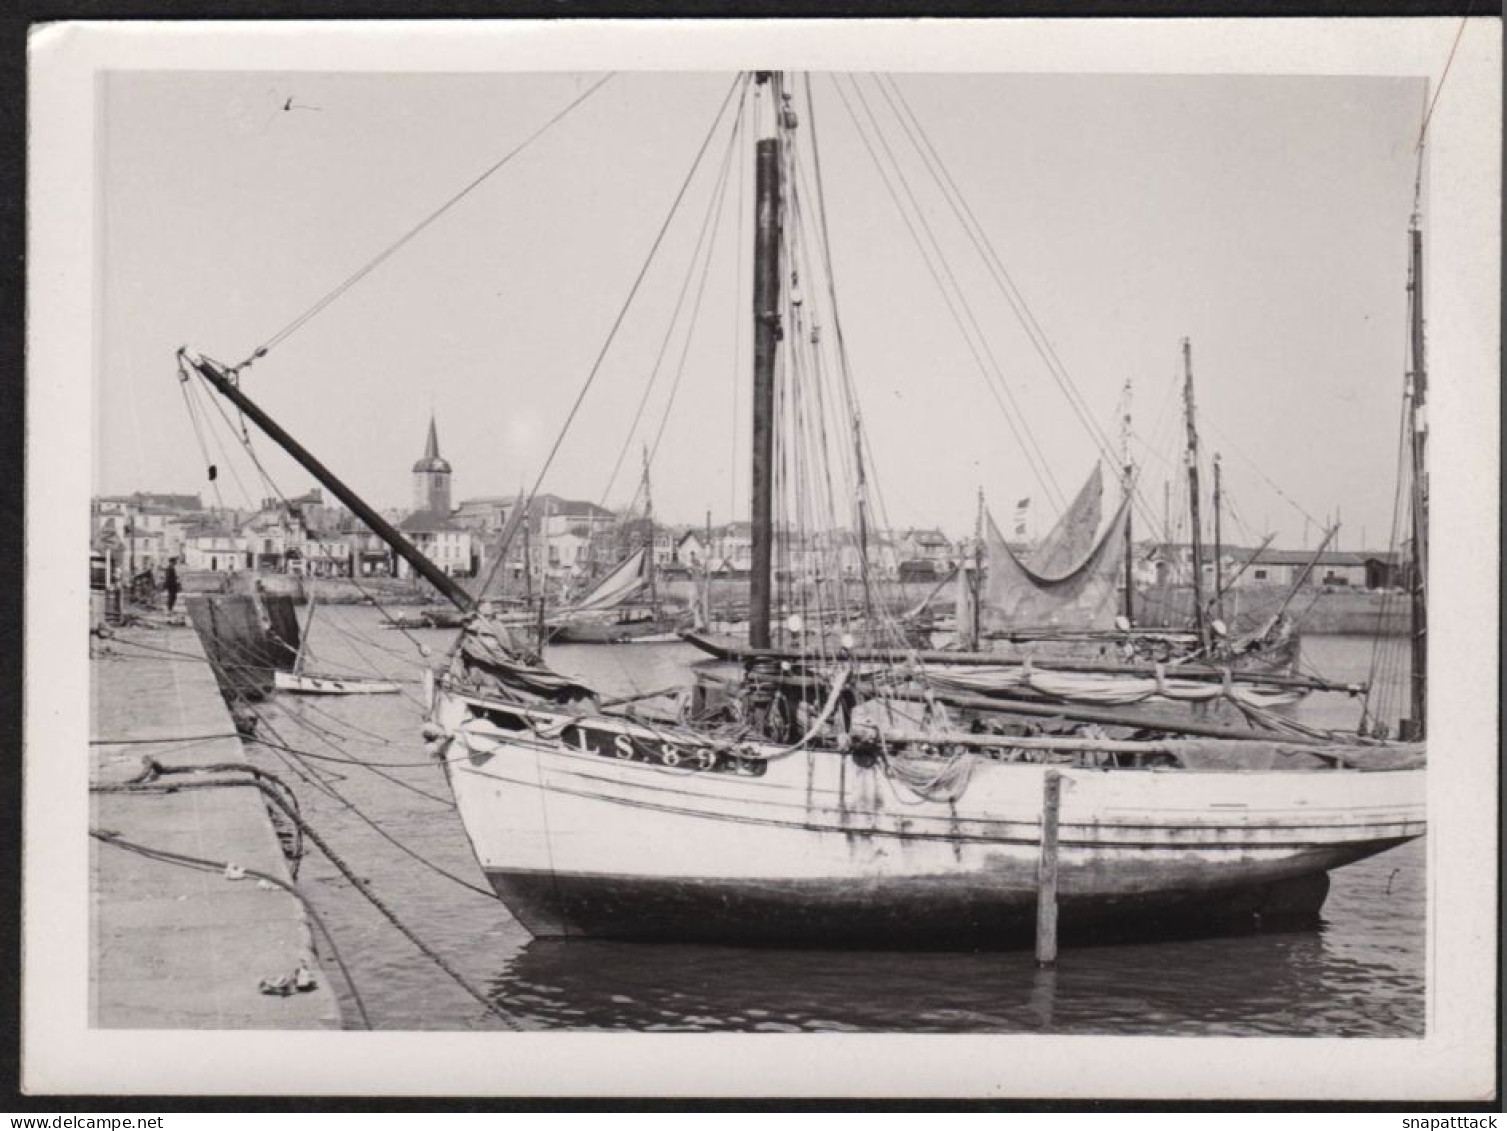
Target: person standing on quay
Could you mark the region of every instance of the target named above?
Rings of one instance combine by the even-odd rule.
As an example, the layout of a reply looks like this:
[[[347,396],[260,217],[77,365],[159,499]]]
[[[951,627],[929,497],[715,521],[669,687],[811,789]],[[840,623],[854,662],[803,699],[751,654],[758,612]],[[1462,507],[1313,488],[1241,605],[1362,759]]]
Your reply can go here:
[[[167,608],[169,612],[173,611],[180,588],[179,578],[176,567],[177,558],[170,558],[166,567],[164,580],[167,600]]]

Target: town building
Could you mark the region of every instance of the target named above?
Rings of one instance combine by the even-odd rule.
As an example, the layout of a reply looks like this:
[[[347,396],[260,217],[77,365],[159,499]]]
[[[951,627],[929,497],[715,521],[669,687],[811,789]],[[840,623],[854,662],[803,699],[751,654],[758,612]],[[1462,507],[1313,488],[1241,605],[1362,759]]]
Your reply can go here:
[[[1219,576],[1227,590],[1271,587],[1292,588],[1312,562],[1314,566],[1303,584],[1331,588],[1374,589],[1402,587],[1404,571],[1398,554],[1381,551],[1325,551],[1316,555],[1312,549],[1292,550],[1227,546],[1221,548]],[[1192,547],[1185,543],[1142,542],[1135,547],[1134,576],[1138,586],[1149,587],[1166,585],[1185,586],[1192,584]],[[1204,546],[1203,585],[1212,591],[1215,577],[1211,546]]]
[[[746,521],[735,521],[713,530],[710,554],[711,572],[724,574],[733,573],[746,573],[752,569],[752,525]]]
[[[940,530],[933,528],[913,528],[905,533],[899,541],[898,552],[903,562],[929,561],[938,573],[950,572],[956,563],[957,557],[954,545]]]
[[[522,593],[528,578],[548,586],[551,593],[560,592],[564,586],[592,572],[593,553],[611,556],[610,540],[601,536],[617,523],[617,516],[610,510],[587,501],[566,499],[553,494],[540,494],[533,499],[527,523],[518,526],[506,551],[505,561],[496,569],[507,589]],[[493,573],[497,536],[502,531],[521,496],[480,496],[460,501],[452,516],[457,525],[471,532],[480,575]]]

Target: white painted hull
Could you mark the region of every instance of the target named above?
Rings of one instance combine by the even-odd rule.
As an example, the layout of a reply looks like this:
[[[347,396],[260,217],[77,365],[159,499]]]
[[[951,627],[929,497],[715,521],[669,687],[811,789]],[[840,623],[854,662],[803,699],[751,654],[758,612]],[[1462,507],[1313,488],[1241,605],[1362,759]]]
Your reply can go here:
[[[451,736],[445,755],[456,802],[479,863],[511,911],[536,935],[723,939],[744,942],[850,941],[874,945],[1004,942],[1029,925],[1035,900],[1045,765],[978,759],[966,789],[955,802],[921,800],[877,762],[866,765],[834,752],[802,752],[739,770],[724,756],[710,769],[712,754],[695,736],[598,716],[577,720],[556,710],[493,710],[493,720],[528,717],[531,730],[495,729],[474,720],[483,702],[440,692],[434,718]],[[1150,913],[1315,914],[1327,888],[1327,871],[1420,835],[1425,831],[1424,771],[1207,772],[1059,767],[1063,777],[1058,862],[1061,911],[1065,928]],[[652,760],[668,743],[675,767]]]
[[[398,693],[399,688],[396,683],[376,679],[354,678],[300,674],[278,671],[275,675],[275,686],[278,691],[300,694],[341,695],[382,694]]]

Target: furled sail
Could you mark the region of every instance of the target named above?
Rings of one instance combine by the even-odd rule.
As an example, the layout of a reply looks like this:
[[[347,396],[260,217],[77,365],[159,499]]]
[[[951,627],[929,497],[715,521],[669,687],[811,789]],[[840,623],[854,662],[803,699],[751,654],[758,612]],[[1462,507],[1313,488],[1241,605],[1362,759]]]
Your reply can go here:
[[[985,531],[986,576],[981,597],[981,622],[986,629],[1003,630],[1046,626],[1059,628],[1108,630],[1113,627],[1118,604],[1120,574],[1123,566],[1125,524],[1129,516],[1128,503],[1123,503],[1092,550],[1069,573],[1047,577],[1021,561],[1008,546],[991,517],[986,514]]]
[[[647,585],[646,551],[641,548],[624,560],[588,594],[569,611],[573,613],[603,611],[615,608],[635,595]]]
[[[1089,555],[1094,546],[1094,541],[1102,516],[1103,483],[1100,465],[1096,462],[1091,473],[1069,507],[1061,516],[1056,524],[1030,555],[1030,569],[1039,576],[1050,578],[1060,577],[1070,572]]]

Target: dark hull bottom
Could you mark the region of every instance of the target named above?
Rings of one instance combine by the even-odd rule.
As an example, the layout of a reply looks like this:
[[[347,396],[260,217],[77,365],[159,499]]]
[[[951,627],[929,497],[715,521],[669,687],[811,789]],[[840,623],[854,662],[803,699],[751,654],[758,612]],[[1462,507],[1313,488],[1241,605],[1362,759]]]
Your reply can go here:
[[[902,898],[873,899],[849,882],[739,883],[492,871],[487,874],[500,898],[535,936],[718,943],[761,946],[827,946],[868,949],[1008,949],[1032,944],[1036,908],[1032,897],[1013,892],[986,900],[973,891],[954,891],[918,884]],[[1238,888],[1192,893],[1059,898],[1059,929],[1063,943],[1076,944],[1176,935],[1315,925],[1329,888],[1329,874],[1322,872]]]
[[[555,644],[609,644],[628,643],[647,637],[674,635],[686,625],[681,621],[644,621],[595,625],[563,625],[555,628],[550,632],[549,641]]]

